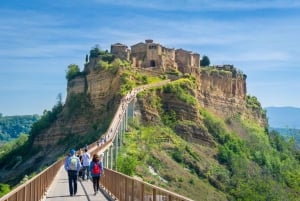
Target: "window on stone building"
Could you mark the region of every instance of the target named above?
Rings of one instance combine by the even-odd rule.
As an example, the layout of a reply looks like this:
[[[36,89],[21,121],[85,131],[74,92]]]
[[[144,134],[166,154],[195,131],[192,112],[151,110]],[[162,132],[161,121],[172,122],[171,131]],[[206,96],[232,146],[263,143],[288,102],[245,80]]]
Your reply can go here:
[[[149,45],[149,49],[156,49],[156,46],[154,45]]]

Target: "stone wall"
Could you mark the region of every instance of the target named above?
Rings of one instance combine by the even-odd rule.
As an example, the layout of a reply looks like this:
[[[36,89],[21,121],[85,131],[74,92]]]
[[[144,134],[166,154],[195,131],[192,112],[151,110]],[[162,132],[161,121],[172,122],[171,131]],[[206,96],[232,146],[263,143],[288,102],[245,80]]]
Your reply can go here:
[[[126,45],[120,43],[116,43],[116,44],[111,45],[111,53],[115,55],[117,57],[123,60],[129,60],[130,52],[130,51]]]
[[[193,53],[190,51],[185,50],[181,49],[177,49],[175,52],[176,56],[175,55],[175,60],[178,66],[178,70],[183,73],[191,73],[191,68],[199,68],[200,66],[200,54],[194,53]]]

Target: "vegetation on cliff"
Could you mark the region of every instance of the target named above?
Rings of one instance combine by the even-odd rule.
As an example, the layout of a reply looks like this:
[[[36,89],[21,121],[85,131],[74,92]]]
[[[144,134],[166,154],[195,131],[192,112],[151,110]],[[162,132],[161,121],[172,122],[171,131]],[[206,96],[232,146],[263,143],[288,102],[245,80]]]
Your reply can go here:
[[[254,121],[242,118],[238,115],[227,119],[222,119],[215,116],[209,111],[199,106],[193,95],[193,82],[186,79],[183,79],[153,91],[142,92],[139,96],[142,114],[158,114],[149,121],[145,121],[144,117],[131,123],[130,130],[126,136],[126,141],[117,168],[127,174],[140,176],[146,181],[169,189],[197,200],[296,200],[300,191],[300,177],[299,150],[295,149],[294,141],[286,141],[277,133],[269,132]],[[197,106],[199,113],[198,122],[180,118],[183,108],[172,110],[164,105],[165,93],[171,93],[179,106],[188,103],[192,107]],[[207,131],[214,141],[209,147],[197,143],[196,139],[185,140],[187,133],[177,133],[176,125],[188,127],[199,126],[203,131]],[[128,166],[128,159],[137,166]],[[155,174],[149,172],[149,166],[153,169]],[[241,129],[244,136],[240,135]]]

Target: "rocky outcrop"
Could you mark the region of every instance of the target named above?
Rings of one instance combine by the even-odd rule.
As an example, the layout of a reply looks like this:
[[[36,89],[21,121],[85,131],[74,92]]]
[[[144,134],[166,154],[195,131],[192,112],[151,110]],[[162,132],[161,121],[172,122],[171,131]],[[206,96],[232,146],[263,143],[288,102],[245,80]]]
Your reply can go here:
[[[215,143],[212,137],[209,133],[206,127],[202,125],[202,123],[198,121],[197,122],[188,122],[182,121],[184,122],[180,122],[176,125],[175,126],[175,132],[184,139],[189,142],[194,142],[208,146],[215,146]]]
[[[87,75],[87,82],[86,93],[90,95],[92,104],[93,104],[96,110],[100,110],[106,107],[108,103],[112,100],[117,96],[118,96],[118,91],[120,88],[121,83],[120,77],[119,75],[115,75],[111,73],[108,71],[102,71],[97,73],[97,71],[93,71],[93,72]]]
[[[198,104],[195,105],[187,103],[179,99],[178,94],[172,92],[168,93],[167,90],[162,90],[160,89],[155,92],[153,91],[146,93],[139,101],[140,108],[143,120],[149,123],[159,124],[162,120],[162,116],[167,113],[173,119],[172,115],[176,114],[176,124],[174,129],[177,134],[188,141],[192,141],[211,146],[215,145],[212,135],[208,131],[206,127],[204,126],[199,113],[199,105],[218,116],[225,118],[230,118],[238,115],[242,118],[251,119],[265,127],[267,123],[265,116],[261,114],[262,108],[247,108],[246,79],[245,75],[223,70],[211,69],[206,69],[202,70],[196,69],[193,73],[196,79],[196,88],[194,89],[187,87],[185,92],[198,99]],[[152,103],[156,102],[161,102],[160,107]]]
[[[198,88],[197,98],[202,106],[209,109],[218,115],[224,116],[225,117],[229,117],[235,114],[245,112],[246,90],[246,81],[242,75],[237,75],[239,76],[234,77],[230,71],[220,71],[218,70],[214,71],[210,71],[202,70],[201,73]]]
[[[198,110],[197,105],[189,104],[179,99],[177,95],[172,93],[161,92],[164,90],[159,90],[155,91],[150,91],[145,93],[143,97],[138,99],[138,103],[139,107],[137,107],[141,112],[141,117],[143,121],[157,125],[161,124],[163,115],[167,114],[172,117],[172,115],[176,115],[176,124],[174,130],[177,134],[187,141],[191,142],[191,141],[210,146],[214,146],[215,144],[212,138],[207,129],[203,125],[201,121],[201,116]],[[153,104],[153,102],[159,102],[159,104]],[[192,91],[190,92],[194,95]]]
[[[34,146],[40,146],[44,148],[45,148],[57,145],[59,141],[63,139],[69,135],[79,135],[84,136],[89,129],[90,128],[89,123],[90,125],[89,119],[83,116],[76,118],[67,120],[63,117],[58,118],[48,129],[46,129],[37,136],[34,141]]]
[[[86,64],[85,69],[86,74],[81,74],[68,82],[67,95],[67,100],[62,114],[54,124],[39,135],[35,141],[35,145],[47,146],[54,145],[69,134],[81,136],[86,133],[101,115],[105,116],[109,110],[113,115],[113,108],[117,108],[119,98],[118,93],[121,83],[121,76],[95,67],[97,60],[92,60],[90,63]],[[196,79],[196,89],[191,90],[191,95],[195,96],[201,106],[222,117],[228,118],[238,114],[250,119],[254,119],[259,122],[263,127],[267,124],[266,119],[259,109],[255,110],[247,108],[246,103],[247,92],[246,87],[246,76],[241,73],[237,73],[234,69],[196,68],[191,70]],[[213,141],[208,133],[201,124],[199,111],[197,107],[186,103],[178,99],[174,93],[162,93],[160,90],[156,95],[160,100],[165,111],[175,111],[177,121],[188,121],[196,123],[192,125],[176,125],[175,131],[185,135],[186,139],[194,139],[206,144],[213,145]],[[148,95],[139,101],[142,117],[146,122],[160,123],[162,119],[159,109],[151,103],[152,93],[151,91]],[[89,98],[88,101],[91,107],[87,108],[81,108],[82,112],[72,115],[72,111],[79,108],[70,109],[70,102],[75,95],[81,95]],[[150,73],[146,70],[145,73]]]
[[[90,73],[86,75],[81,75],[73,79],[68,82],[66,103],[62,112],[55,122],[47,129],[42,132],[35,138],[34,145],[44,147],[56,145],[61,140],[65,138],[69,135],[84,136],[95,124],[99,124],[99,120],[107,117],[108,113],[112,113],[118,105],[118,98],[119,100],[118,92],[120,85],[120,76],[114,75],[107,71],[96,71],[90,69]],[[76,101],[75,108],[71,106],[73,101]]]
[[[262,108],[247,108],[246,100],[247,96],[246,77],[244,74],[233,72],[232,71],[219,69],[220,70],[202,69],[197,81],[198,85],[197,92],[197,98],[199,102],[203,107],[208,109],[216,114],[225,118],[229,118],[238,114],[245,118],[251,119],[257,121],[261,126],[266,127],[267,125],[267,120],[265,115],[261,113]]]

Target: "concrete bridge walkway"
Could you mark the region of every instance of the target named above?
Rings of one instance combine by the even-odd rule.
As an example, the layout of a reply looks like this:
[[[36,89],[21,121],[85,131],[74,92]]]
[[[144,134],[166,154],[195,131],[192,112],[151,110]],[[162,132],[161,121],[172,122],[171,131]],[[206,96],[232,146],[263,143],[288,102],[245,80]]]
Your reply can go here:
[[[69,195],[68,176],[66,171],[65,171],[63,166],[62,166],[59,171],[55,178],[46,195],[42,201],[106,201],[108,200],[102,192],[98,192],[98,194],[94,195],[93,185],[91,180],[88,180],[82,181],[80,177],[78,180],[77,189],[77,195],[72,197]]]

